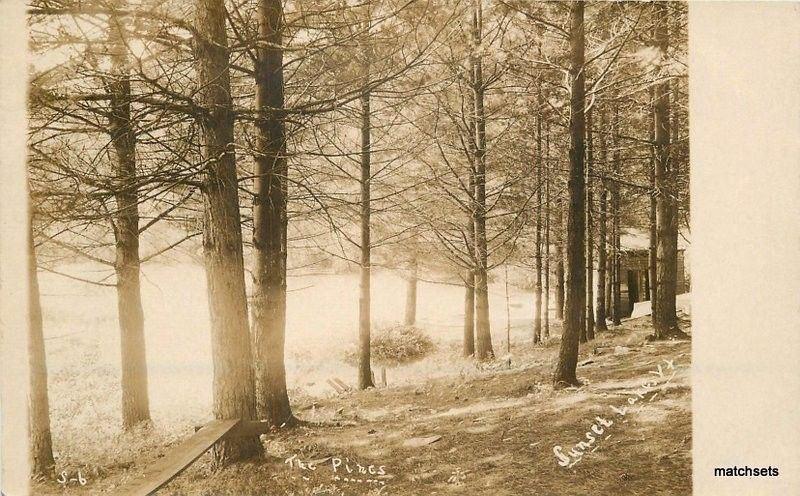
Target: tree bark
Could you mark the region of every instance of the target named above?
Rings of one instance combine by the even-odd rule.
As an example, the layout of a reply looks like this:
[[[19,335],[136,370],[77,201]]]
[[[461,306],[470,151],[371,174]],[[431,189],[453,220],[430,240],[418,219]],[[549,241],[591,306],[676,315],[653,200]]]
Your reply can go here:
[[[476,142],[475,169],[475,235],[477,263],[476,272],[476,307],[475,311],[476,319],[476,355],[479,360],[484,360],[494,356],[491,338],[488,296],[488,252],[486,230],[486,165],[485,161],[486,145],[486,134],[485,129],[486,121],[484,109],[484,86],[481,57],[476,55],[474,62],[474,74],[473,85],[475,112]],[[477,46],[482,41],[482,9],[480,0],[473,0],[473,40]]]
[[[361,119],[361,212],[361,254],[360,277],[359,320],[359,365],[358,378],[359,390],[374,387],[371,369],[371,345],[370,341],[371,327],[371,233],[370,228],[371,206],[371,133],[370,110],[370,93],[368,89],[363,91],[360,99],[362,108]]]
[[[581,331],[581,322],[585,307],[585,228],[584,205],[585,201],[584,164],[585,111],[584,30],[584,2],[572,2],[570,6],[570,71],[571,87],[570,110],[570,171],[568,187],[570,201],[567,230],[567,290],[565,306],[565,316],[557,367],[554,376],[554,383],[557,387],[580,384],[576,376],[579,335]]]
[[[469,136],[467,143],[470,160],[468,167],[468,190],[466,238],[469,268],[465,271],[465,301],[463,337],[463,353],[465,357],[475,356],[475,307],[476,303],[475,292],[477,258],[475,236],[476,210],[475,206],[476,186],[475,168],[476,144],[477,137],[474,112],[470,111],[467,116]],[[470,67],[470,83],[473,84],[474,72],[474,58],[470,56],[469,61]],[[469,105],[474,110],[474,92],[470,91],[469,96]]]
[[[655,339],[665,339],[679,333],[676,311],[677,257],[677,210],[676,177],[671,158],[670,111],[670,89],[668,81],[664,80],[655,86],[654,124],[656,155],[655,168],[657,240],[656,245],[657,270],[656,277],[656,297],[653,303],[653,312],[655,316]],[[661,53],[666,55],[669,45],[668,20],[668,5],[656,3],[656,17],[655,42]]]
[[[558,236],[558,241],[555,248],[556,270],[556,292],[555,299],[556,309],[555,318],[562,322],[564,318],[565,275],[563,246],[564,240],[564,203],[559,201],[560,205],[559,211]]]
[[[267,421],[273,426],[289,425],[294,420],[287,392],[284,349],[286,313],[286,254],[285,244],[287,199],[285,195],[287,167],[285,129],[283,113],[284,100],[283,55],[282,48],[283,16],[281,0],[259,0],[258,9],[259,44],[256,50],[255,81],[256,85],[255,108],[257,114],[253,214],[253,243],[254,251],[253,290],[251,314],[257,413],[259,418]]]
[[[653,114],[648,121],[649,138],[651,145],[649,148],[650,153],[649,160],[649,175],[650,183],[649,206],[649,246],[648,255],[649,287],[649,296],[651,303],[651,317],[654,327],[655,325],[656,314],[653,310],[657,291],[655,282],[657,278],[657,235],[656,210],[655,154],[656,152],[655,145],[654,108]],[[655,95],[652,86],[649,93],[652,108],[655,99]]]
[[[545,233],[544,248],[545,252],[544,259],[544,271],[545,281],[543,317],[543,340],[549,339],[550,335],[550,322],[549,318],[550,298],[550,212],[550,167],[549,163],[550,153],[549,133],[550,134],[549,122],[546,126],[545,143],[545,156],[544,160],[545,174],[544,178],[545,184],[545,201],[544,205],[545,213]]]
[[[621,268],[620,237],[620,186],[617,180],[620,173],[620,154],[619,131],[619,110],[615,108],[614,122],[612,127],[613,149],[613,175],[611,196],[612,208],[612,319],[613,323],[616,327],[621,324],[621,289],[620,282],[621,276],[620,272]]]
[[[596,331],[607,331],[606,319],[607,313],[606,314],[607,299],[606,301],[607,271],[607,189],[604,178],[600,183],[598,242],[598,265],[597,296],[595,323],[595,327]],[[601,132],[599,136],[600,140],[600,162],[605,169],[607,156],[605,135],[606,127],[605,110],[601,114]]]
[[[613,323],[613,291],[614,267],[613,260],[614,256],[613,251],[613,219],[609,230],[606,242],[610,249],[610,255],[607,259],[607,278],[605,290],[606,310],[606,315],[611,317]]]
[[[232,107],[229,68],[229,55],[225,27],[225,9],[223,0],[198,0],[196,12],[196,29],[198,34],[195,38],[196,75],[198,86],[197,101],[205,111],[198,117],[202,141],[201,156],[207,166],[203,189],[205,206],[203,241],[211,325],[213,369],[213,412],[216,419],[252,419],[256,417],[254,381],[245,289],[239,202],[233,131],[234,117]],[[221,441],[214,446],[214,459],[219,464],[224,464],[261,453],[261,445],[257,436],[247,436]]]
[[[586,205],[585,209],[586,223],[585,235],[586,251],[586,299],[585,336],[588,341],[594,339],[594,312],[593,307],[594,303],[593,284],[593,235],[592,212],[593,204],[592,177],[593,163],[593,139],[592,112],[588,111],[586,116],[587,120],[587,129],[586,133],[587,139],[586,147],[587,151],[587,158],[585,179],[586,183],[586,190],[585,197]]]
[[[542,175],[543,171],[542,162],[542,142],[541,138],[542,128],[541,123],[542,101],[540,88],[537,104],[539,109],[536,120],[536,148],[534,157],[537,177],[536,186],[536,199],[535,224],[536,222],[535,273],[534,310],[533,342],[537,343],[541,342],[542,329],[542,212],[543,186]]]
[[[115,266],[118,315],[120,331],[121,365],[121,400],[123,429],[128,430],[140,423],[150,420],[147,371],[143,313],[140,284],[139,220],[136,160],[136,136],[131,113],[131,90],[125,34],[122,17],[112,15],[109,20],[109,49],[112,67],[107,89],[110,99],[110,111],[108,115],[108,129],[115,153],[114,170],[117,182],[114,194],[116,205],[115,217],[113,222],[116,254]],[[126,1],[120,0],[114,3],[117,8],[126,8]]]
[[[43,336],[42,313],[38,282],[36,258],[33,237],[32,226],[29,225],[28,242],[28,271],[29,325],[28,352],[30,372],[29,383],[29,427],[31,474],[34,478],[44,478],[48,479],[53,475],[54,463],[50,425],[49,402],[45,345]]]
[[[418,277],[417,273],[418,269],[418,262],[415,257],[410,263],[409,272],[406,280],[407,286],[404,319],[404,324],[407,326],[412,326],[416,325],[417,299]]]
[[[475,303],[474,280],[474,273],[471,269],[467,269],[465,276],[465,291],[464,312],[463,345],[463,356],[468,357],[473,356],[475,352],[475,325],[474,317]]]

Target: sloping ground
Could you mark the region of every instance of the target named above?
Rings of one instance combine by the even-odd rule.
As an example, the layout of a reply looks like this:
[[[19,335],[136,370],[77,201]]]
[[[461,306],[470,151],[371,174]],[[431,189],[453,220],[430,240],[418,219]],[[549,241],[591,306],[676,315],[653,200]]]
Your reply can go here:
[[[558,348],[557,339],[544,347],[515,349],[521,363],[491,363],[479,378],[465,379],[454,377],[429,381],[416,387],[392,388],[359,392],[296,407],[297,413],[310,424],[271,435],[266,441],[267,455],[265,459],[213,471],[208,454],[163,490],[163,494],[218,495],[422,495],[689,495],[691,490],[690,342],[646,343],[644,337],[651,332],[648,319],[631,320],[582,347],[579,377],[586,383],[580,389],[552,390],[551,375]],[[127,469],[109,473],[83,487],[73,486],[67,494],[110,493],[125,485],[130,476],[159,455],[148,451]],[[39,487],[44,493],[65,494],[55,483]],[[554,455],[554,447],[561,446],[562,460]]]
[[[653,314],[652,313],[652,302],[648,299],[647,301],[635,302],[631,316],[631,317],[635,318]],[[691,315],[691,293],[684,293],[676,296],[676,307],[678,312],[682,312],[687,315]]]

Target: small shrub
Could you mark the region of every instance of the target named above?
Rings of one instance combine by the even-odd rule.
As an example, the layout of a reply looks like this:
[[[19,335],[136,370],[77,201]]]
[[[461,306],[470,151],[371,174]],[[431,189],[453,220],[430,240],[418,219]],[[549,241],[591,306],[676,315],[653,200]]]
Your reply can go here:
[[[395,324],[378,328],[373,334],[371,340],[371,356],[374,363],[383,366],[396,366],[420,360],[433,351],[435,347],[433,342],[423,330],[413,326]],[[350,348],[345,353],[345,361],[350,364],[357,364],[358,348]]]

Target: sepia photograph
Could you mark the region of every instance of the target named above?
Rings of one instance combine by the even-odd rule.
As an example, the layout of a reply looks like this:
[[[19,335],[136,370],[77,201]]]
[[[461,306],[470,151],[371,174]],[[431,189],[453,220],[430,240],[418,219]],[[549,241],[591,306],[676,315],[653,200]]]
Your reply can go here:
[[[3,217],[3,348],[27,370],[7,394],[24,394],[19,416],[29,450],[4,454],[3,480],[25,469],[25,493],[37,495],[337,495],[689,495],[693,494],[692,305],[693,208],[690,96],[689,3],[681,1],[363,0],[30,0],[17,10],[24,30],[17,40],[29,52],[19,63],[25,74],[22,180],[4,183],[3,197],[15,193],[16,245]],[[735,459],[764,480],[784,474],[769,460]],[[3,432],[13,433],[9,406],[4,408]],[[4,496],[24,494],[3,484]],[[2,378],[12,380],[8,360]],[[7,283],[17,273],[23,285]]]

